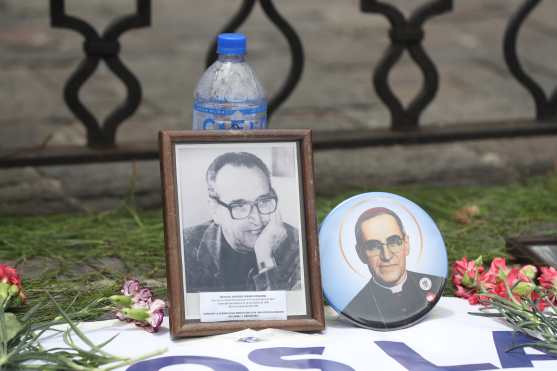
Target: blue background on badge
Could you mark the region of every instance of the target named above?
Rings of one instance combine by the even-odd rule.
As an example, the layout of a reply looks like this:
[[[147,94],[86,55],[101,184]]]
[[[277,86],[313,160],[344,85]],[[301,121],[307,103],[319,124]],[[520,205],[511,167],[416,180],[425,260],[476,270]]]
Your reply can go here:
[[[416,204],[403,197],[388,193],[374,192],[354,196],[337,205],[326,217],[320,226],[319,237],[321,268],[323,279],[323,288],[326,299],[334,309],[340,312],[366,284],[371,277],[368,267],[359,260],[355,247],[354,226],[360,214],[371,207],[385,207],[392,210],[400,217],[410,241],[410,252],[407,258],[407,269],[419,273],[423,273],[447,278],[448,265],[446,249],[442,236],[435,223],[427,213]]]

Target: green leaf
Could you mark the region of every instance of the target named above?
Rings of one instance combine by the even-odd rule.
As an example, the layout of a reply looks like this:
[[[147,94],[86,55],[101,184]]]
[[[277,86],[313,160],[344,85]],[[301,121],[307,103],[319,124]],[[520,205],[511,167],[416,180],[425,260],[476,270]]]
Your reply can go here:
[[[109,298],[113,304],[120,305],[127,307],[131,306],[133,303],[133,301],[131,297],[130,296],[120,295],[114,295]]]
[[[533,283],[525,282],[518,282],[517,284],[513,286],[512,291],[512,293],[517,294],[524,297],[530,295],[531,292],[535,289],[535,285]]]
[[[4,313],[4,319],[6,326],[6,339],[3,338],[3,335],[1,331],[0,333],[0,338],[3,342],[7,342],[13,338],[22,328],[21,324],[13,313]]]
[[[471,288],[475,287],[475,284],[474,279],[471,278],[468,274],[468,272],[464,272],[462,280],[462,284],[464,287]]]
[[[2,302],[7,298],[8,298],[10,285],[9,284],[4,282],[0,282],[0,298]]]
[[[534,279],[537,273],[537,269],[535,266],[531,265],[524,265],[520,270],[521,273],[531,280],[535,280]]]
[[[144,308],[123,308],[122,311],[125,316],[131,319],[138,321],[146,321],[149,319],[150,315],[148,309]]]

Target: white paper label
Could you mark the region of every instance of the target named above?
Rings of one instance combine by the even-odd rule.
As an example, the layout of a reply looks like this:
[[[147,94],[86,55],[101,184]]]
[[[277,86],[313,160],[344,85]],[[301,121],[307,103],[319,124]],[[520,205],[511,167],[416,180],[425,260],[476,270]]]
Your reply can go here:
[[[287,320],[286,291],[247,291],[245,292],[204,292],[200,293],[200,322],[206,322],[234,321],[257,320]]]

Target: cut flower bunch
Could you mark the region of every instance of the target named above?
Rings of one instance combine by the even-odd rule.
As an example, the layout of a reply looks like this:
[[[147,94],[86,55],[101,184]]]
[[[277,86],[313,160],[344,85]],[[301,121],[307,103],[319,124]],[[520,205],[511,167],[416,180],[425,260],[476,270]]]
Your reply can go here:
[[[130,280],[125,282],[121,291],[123,295],[116,295],[109,297],[113,304],[117,306],[116,317],[123,321],[132,322],[150,332],[157,332],[161,325],[164,317],[165,302],[159,299],[154,299],[152,291],[148,288],[142,287],[139,281],[135,280]]]
[[[488,270],[483,266],[482,257],[470,261],[466,257],[454,263],[451,278],[456,290],[454,295],[467,299],[471,305],[481,304],[480,313],[471,314],[501,318],[516,330],[539,339],[541,341],[524,344],[519,344],[513,348],[528,346],[557,355],[557,270],[552,267],[536,267],[532,265],[516,266],[508,266],[505,258],[494,258]]]
[[[133,281],[138,290],[132,293],[126,289],[131,281],[126,282],[122,291],[131,304],[122,305],[118,300],[121,295],[98,299],[81,309],[70,312],[63,309],[49,293],[44,301],[32,307],[19,318],[10,311],[14,306],[25,304],[26,299],[20,277],[15,269],[0,263],[0,370],[110,370],[128,365],[147,358],[164,353],[165,349],[135,358],[118,357],[107,352],[102,348],[111,341],[113,337],[101,344],[95,344],[80,330],[76,322],[91,315],[115,310],[119,319],[131,321],[151,332],[157,331],[161,325],[165,303],[161,300],[154,299],[149,289],[141,289],[138,281]],[[48,321],[38,322],[34,320],[35,314],[42,310],[48,301],[52,301],[58,312],[58,316]],[[40,342],[42,336],[61,333],[66,347],[46,348]]]

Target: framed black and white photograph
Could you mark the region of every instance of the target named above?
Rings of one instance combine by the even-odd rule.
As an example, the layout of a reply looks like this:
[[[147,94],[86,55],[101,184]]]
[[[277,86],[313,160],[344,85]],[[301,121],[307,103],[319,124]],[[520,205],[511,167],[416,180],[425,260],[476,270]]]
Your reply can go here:
[[[165,235],[171,332],[173,336],[196,336],[233,331],[245,328],[264,328],[268,327],[315,331],[324,327],[315,214],[311,143],[311,132],[307,130],[264,130],[245,132],[226,131],[182,132],[164,131],[160,133],[161,166],[165,212]]]

